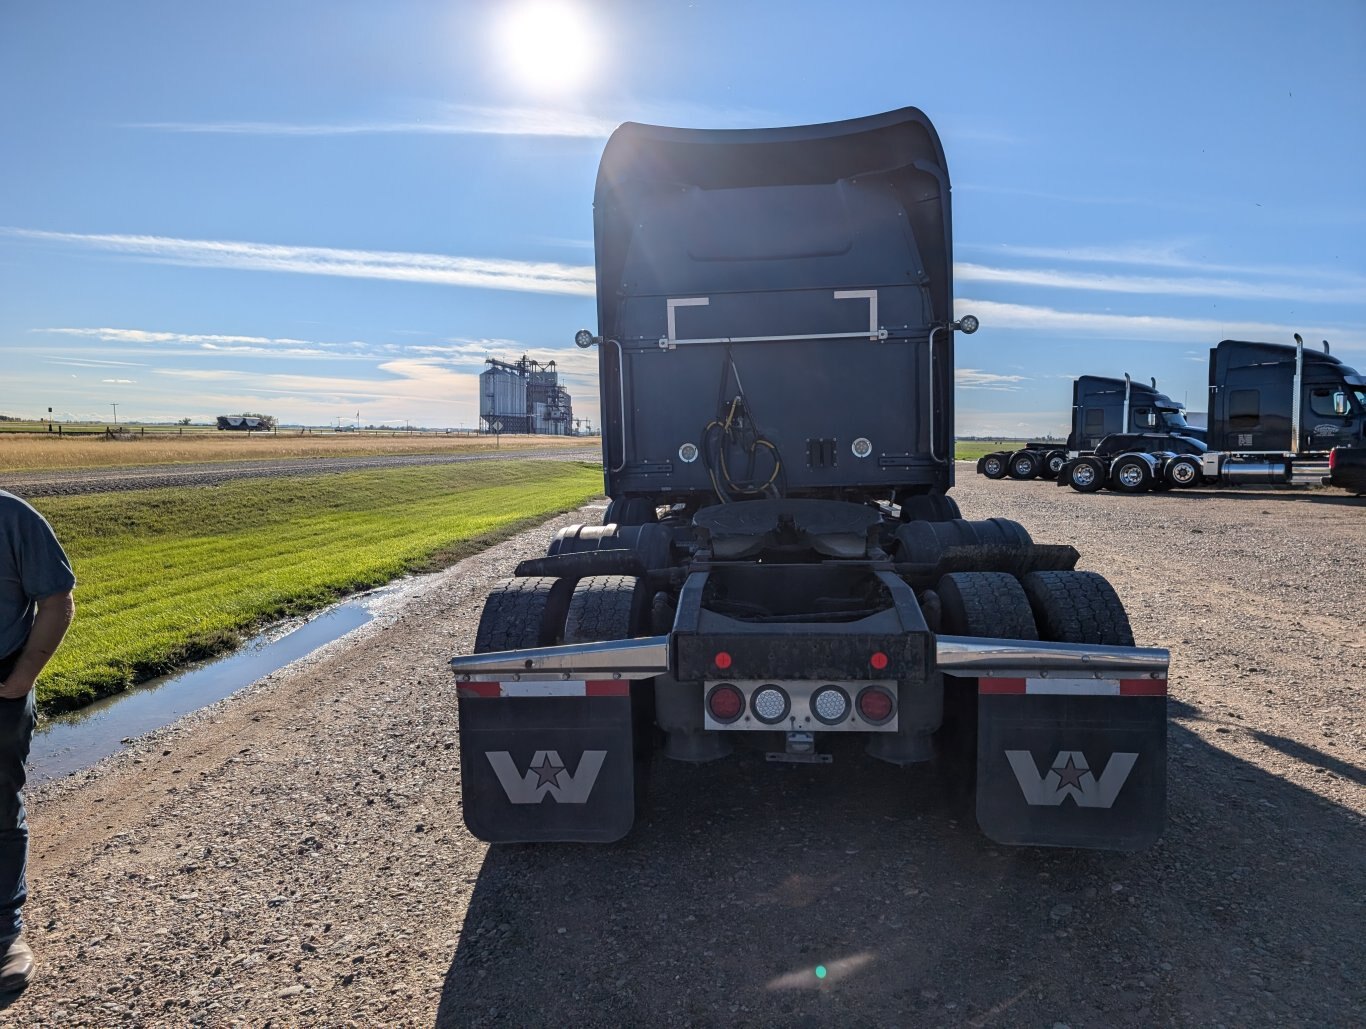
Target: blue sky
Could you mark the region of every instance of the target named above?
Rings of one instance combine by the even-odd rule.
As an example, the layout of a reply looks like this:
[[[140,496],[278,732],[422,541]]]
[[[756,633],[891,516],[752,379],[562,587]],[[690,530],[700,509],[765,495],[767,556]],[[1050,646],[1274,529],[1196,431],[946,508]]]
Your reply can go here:
[[[1070,399],[1066,379],[1083,372],[1150,376],[1195,411],[1204,407],[1206,349],[1223,337],[1328,340],[1347,362],[1366,368],[1366,6],[1357,0],[1286,3],[790,3],[549,0],[482,2],[52,2],[5,0],[0,22],[0,414],[88,418],[167,420],[249,410],[318,425],[342,416],[440,426],[475,423],[478,376],[484,356],[558,358],[576,398],[576,413],[598,420],[593,360],[572,348],[574,330],[593,325],[591,189],[605,135],[622,120],[711,127],[801,124],[918,105],[941,130],[954,186],[957,314],[977,313],[983,330],[958,342],[959,432],[1017,434],[1061,429]]]

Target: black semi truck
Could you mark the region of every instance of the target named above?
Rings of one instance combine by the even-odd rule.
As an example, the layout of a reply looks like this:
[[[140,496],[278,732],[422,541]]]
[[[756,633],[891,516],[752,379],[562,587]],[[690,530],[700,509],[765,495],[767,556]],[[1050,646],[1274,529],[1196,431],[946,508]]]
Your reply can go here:
[[[1001,843],[1137,849],[1161,834],[1166,798],[1167,651],[1135,647],[1128,617],[1112,586],[1097,573],[1077,571],[1074,547],[1035,543],[1022,525],[1001,519],[964,521],[952,499],[954,334],[976,330],[976,319],[952,312],[950,182],[938,135],[922,112],[909,108],[841,123],[760,130],[687,130],[626,123],[611,136],[601,160],[594,205],[599,328],[578,333],[578,345],[598,348],[607,508],[603,525],[573,525],[487,596],[472,655],[455,657],[464,817],[469,830],[487,842],[611,842],[630,831],[652,758],[706,763],[748,748],[774,762],[825,764],[852,744],[895,766],[942,759],[975,789],[977,822]]]
[[[1126,447],[1119,437],[1105,442],[1092,454],[1071,457],[1059,472],[1058,483],[1091,493],[1103,485],[1129,492],[1142,492],[1155,484],[1181,487],[1201,484],[1327,484],[1333,481],[1328,463],[1330,452],[1341,447],[1345,453],[1366,446],[1366,378],[1331,355],[1326,341],[1322,352],[1306,348],[1297,333],[1295,345],[1225,340],[1210,350],[1207,440],[1194,448],[1187,433],[1168,432],[1169,444],[1143,453]],[[1199,475],[1191,475],[1189,455],[1199,453]]]
[[[1095,451],[1105,437],[1119,433],[1171,433],[1198,440],[1205,440],[1205,430],[1188,424],[1184,416],[1184,407],[1159,391],[1155,379],[1148,385],[1136,382],[1126,373],[1122,379],[1087,375],[1074,379],[1071,428],[1065,444],[1042,441],[1030,441],[1010,450],[994,451],[983,456],[977,461],[976,472],[992,479],[1013,478],[1023,480],[1037,478],[1056,479],[1068,458]]]

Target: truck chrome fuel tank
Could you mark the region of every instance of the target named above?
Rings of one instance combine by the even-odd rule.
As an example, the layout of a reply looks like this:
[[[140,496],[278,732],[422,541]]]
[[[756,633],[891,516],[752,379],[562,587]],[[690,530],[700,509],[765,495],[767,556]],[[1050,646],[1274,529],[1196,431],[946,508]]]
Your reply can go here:
[[[1287,462],[1278,460],[1256,461],[1229,460],[1223,463],[1220,470],[1220,477],[1225,481],[1232,484],[1243,483],[1285,483],[1290,481],[1290,467]]]

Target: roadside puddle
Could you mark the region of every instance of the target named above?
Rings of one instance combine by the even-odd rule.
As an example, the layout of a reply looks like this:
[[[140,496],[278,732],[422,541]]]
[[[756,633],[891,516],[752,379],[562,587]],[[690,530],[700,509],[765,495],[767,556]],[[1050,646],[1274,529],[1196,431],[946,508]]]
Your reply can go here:
[[[412,582],[411,578],[347,599],[300,622],[289,622],[264,631],[231,653],[146,682],[75,711],[45,719],[35,731],[27,767],[29,784],[36,784],[77,772],[122,749],[125,741],[170,724],[183,716],[225,698],[253,682],[339,638],[374,619],[375,602]]]

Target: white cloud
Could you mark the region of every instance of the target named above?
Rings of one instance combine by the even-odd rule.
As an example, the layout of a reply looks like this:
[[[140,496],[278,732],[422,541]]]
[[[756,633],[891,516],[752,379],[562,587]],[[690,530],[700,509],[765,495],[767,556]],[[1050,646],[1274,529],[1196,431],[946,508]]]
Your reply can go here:
[[[129,124],[129,128],[182,133],[246,135],[319,136],[390,134],[450,135],[502,135],[547,136],[604,139],[616,128],[617,120],[579,112],[549,108],[503,108],[460,105],[440,109],[432,118],[418,119],[327,123],[243,121],[203,122],[150,122]]]
[[[238,241],[200,240],[144,235],[83,234],[9,228],[0,231],[21,238],[81,246],[137,256],[164,263],[187,266],[282,272],[374,279],[579,296],[594,296],[594,269],[590,266],[416,253],[265,244]]]
[[[99,368],[126,367],[144,367],[143,362],[137,362],[106,360],[90,358],[72,358],[55,356],[47,358],[48,363],[71,367]],[[61,330],[37,330],[41,331],[63,331]]]
[[[1101,205],[1170,207],[1187,206],[1154,201],[1142,197],[1128,196],[1090,196],[1073,193],[1055,193],[1018,187],[990,185],[966,182],[955,184],[953,188],[957,191],[975,192],[1024,197],[1089,206]]]
[[[498,107],[456,104],[433,107],[429,116],[342,122],[221,121],[215,122],[158,121],[126,124],[127,128],[178,133],[317,137],[386,134],[531,136],[604,140],[623,122],[631,120],[673,125],[696,125],[710,127],[743,127],[774,124],[772,113],[746,108],[717,109],[688,104],[637,107],[626,113],[605,114],[546,107]]]
[[[107,378],[105,379],[100,379],[101,383],[110,384],[135,384],[136,380],[117,378]]]
[[[1019,383],[1028,381],[1028,377],[1021,375],[1003,375],[970,368],[957,368],[955,372],[955,385],[961,389],[1008,391],[1016,391],[1020,389]]]
[[[1199,243],[1190,240],[1143,242],[1102,246],[1050,247],[1007,244],[956,244],[959,251],[1086,263],[1135,265],[1177,270],[1271,278],[1311,279],[1317,282],[1328,280],[1359,291],[1354,299],[1360,300],[1366,293],[1366,277],[1337,269],[1311,266],[1249,265],[1204,261],[1189,256],[1188,251]]]
[[[1366,346],[1366,333],[1341,328],[1309,327],[1249,321],[1122,315],[1061,310],[1047,307],[1003,303],[959,297],[954,306],[959,313],[972,313],[980,318],[984,329],[1027,329],[1084,334],[1095,338],[1179,341],[1218,341],[1227,337],[1289,343],[1297,330],[1308,340],[1326,338],[1347,349],[1360,349]]]
[[[1312,302],[1366,303],[1366,289],[1350,287],[1328,288],[1276,281],[1243,281],[1231,279],[1185,278],[1069,272],[1047,269],[1001,268],[972,263],[955,263],[954,274],[959,281],[974,281],[1116,293],[1227,297],[1252,300],[1263,299],[1282,299]]]

